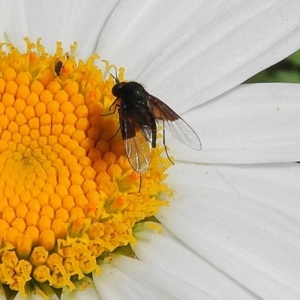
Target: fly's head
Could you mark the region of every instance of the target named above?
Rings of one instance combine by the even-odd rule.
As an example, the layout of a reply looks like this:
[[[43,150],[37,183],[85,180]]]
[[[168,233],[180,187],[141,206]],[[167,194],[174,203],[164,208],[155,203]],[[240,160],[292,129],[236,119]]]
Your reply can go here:
[[[128,83],[124,82],[118,82],[113,86],[112,90],[112,94],[117,98],[123,98],[124,96],[124,86]]]

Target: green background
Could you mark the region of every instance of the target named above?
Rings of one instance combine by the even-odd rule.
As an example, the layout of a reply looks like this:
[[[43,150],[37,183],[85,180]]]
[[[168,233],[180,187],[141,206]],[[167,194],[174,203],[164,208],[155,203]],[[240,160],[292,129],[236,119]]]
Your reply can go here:
[[[293,54],[282,61],[259,73],[246,81],[245,83],[252,83],[273,82],[277,82],[296,83],[300,83],[300,50],[299,50]]]

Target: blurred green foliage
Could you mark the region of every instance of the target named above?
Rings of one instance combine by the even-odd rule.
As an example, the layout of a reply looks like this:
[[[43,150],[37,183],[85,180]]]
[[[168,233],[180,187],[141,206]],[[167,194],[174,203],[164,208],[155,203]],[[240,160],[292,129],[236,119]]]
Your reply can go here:
[[[282,61],[257,74],[251,78],[244,83],[252,83],[273,82],[277,82],[296,83],[300,83],[300,50],[299,50],[293,54]]]

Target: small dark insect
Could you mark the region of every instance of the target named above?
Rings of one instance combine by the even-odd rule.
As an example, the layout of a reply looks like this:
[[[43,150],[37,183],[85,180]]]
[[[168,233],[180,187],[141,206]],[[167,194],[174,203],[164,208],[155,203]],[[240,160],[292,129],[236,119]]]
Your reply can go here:
[[[62,61],[58,61],[57,63],[56,61],[55,68],[55,72],[57,76],[60,76],[62,71],[63,66],[63,62]]]
[[[133,169],[143,175],[149,168],[151,150],[156,147],[157,131],[157,124],[161,124],[163,129],[163,142],[167,156],[172,163],[171,159],[169,158],[165,141],[165,128],[177,139],[189,147],[195,150],[201,150],[202,146],[199,138],[194,130],[177,114],[168,106],[163,102],[146,91],[142,85],[136,82],[121,82],[114,76],[116,83],[112,89],[112,93],[116,98],[110,108],[115,105],[115,109],[111,114],[115,113],[116,107],[118,107],[119,121],[121,132],[125,147],[126,154]]]

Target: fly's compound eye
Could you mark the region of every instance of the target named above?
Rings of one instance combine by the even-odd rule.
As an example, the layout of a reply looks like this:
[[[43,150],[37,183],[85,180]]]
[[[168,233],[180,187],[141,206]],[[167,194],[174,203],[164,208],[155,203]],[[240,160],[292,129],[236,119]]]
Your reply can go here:
[[[120,82],[122,83],[117,83],[117,84],[113,86],[112,90],[112,94],[116,97],[120,97],[122,94],[122,89],[125,84],[127,83],[123,82]]]

